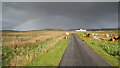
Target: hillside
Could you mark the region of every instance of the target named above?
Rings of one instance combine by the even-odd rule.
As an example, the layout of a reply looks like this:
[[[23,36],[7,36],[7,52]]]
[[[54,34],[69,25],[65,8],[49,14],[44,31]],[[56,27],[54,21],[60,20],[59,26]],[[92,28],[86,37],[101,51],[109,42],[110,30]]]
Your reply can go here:
[[[47,29],[42,29],[42,31],[64,31],[62,29],[52,28],[45,28]]]
[[[120,30],[120,28],[102,28],[100,29],[85,29],[88,31],[98,31],[111,30]],[[75,31],[77,29],[69,29],[69,31]]]

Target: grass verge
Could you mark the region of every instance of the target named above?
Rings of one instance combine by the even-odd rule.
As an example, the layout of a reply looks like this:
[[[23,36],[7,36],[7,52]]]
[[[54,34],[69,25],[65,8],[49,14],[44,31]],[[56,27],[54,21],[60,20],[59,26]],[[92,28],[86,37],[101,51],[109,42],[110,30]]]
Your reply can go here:
[[[88,44],[93,50],[95,52],[100,56],[112,66],[118,66],[118,58],[119,57],[115,56],[110,55],[103,50],[99,45],[100,44],[101,44],[99,41],[91,40],[88,38],[81,36],[79,36],[82,40]]]
[[[59,63],[62,57],[64,52],[67,47],[68,40],[64,39],[62,40],[55,45],[54,48],[45,53],[40,54],[35,60],[34,58],[34,62],[31,64],[27,64],[30,66],[58,66]]]

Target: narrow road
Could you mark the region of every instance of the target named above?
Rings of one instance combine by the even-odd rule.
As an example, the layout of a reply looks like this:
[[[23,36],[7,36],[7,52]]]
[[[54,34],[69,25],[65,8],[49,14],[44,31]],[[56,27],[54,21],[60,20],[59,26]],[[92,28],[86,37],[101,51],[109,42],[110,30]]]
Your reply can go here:
[[[75,34],[71,34],[71,37],[68,43],[68,46],[65,52],[59,65],[59,67],[64,66],[111,66],[109,64],[94,52],[90,47],[77,36]]]

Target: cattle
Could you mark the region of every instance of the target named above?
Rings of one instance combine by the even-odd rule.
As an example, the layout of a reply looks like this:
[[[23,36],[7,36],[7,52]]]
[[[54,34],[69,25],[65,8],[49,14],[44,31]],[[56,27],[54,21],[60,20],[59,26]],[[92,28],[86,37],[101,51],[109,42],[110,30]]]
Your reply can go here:
[[[112,38],[108,41],[113,41],[114,43],[115,39],[113,38]]]
[[[111,41],[120,40],[120,35],[118,35],[112,34],[112,38],[108,40]]]
[[[120,40],[120,35],[118,35],[112,34],[112,38],[114,38],[116,40]]]
[[[120,34],[119,36],[117,35],[115,36],[114,37],[115,40],[120,40]]]
[[[88,33],[83,33],[86,35],[88,35]]]
[[[99,34],[94,34],[97,35]]]
[[[91,34],[94,35],[94,33]]]
[[[92,40],[101,41],[100,39],[99,39],[94,39]]]
[[[101,39],[99,37],[95,36],[93,36],[92,39]]]
[[[101,35],[103,34],[99,34],[97,35]]]
[[[85,37],[92,37],[92,34],[90,33],[83,33],[87,36]]]
[[[112,38],[116,36],[115,34],[110,35],[112,36]]]
[[[109,35],[107,34],[105,34],[105,37],[109,37]]]
[[[119,37],[116,39],[120,40],[120,34]]]
[[[69,34],[70,33],[66,32],[65,37],[65,39],[68,39]]]
[[[88,37],[92,37],[92,34],[88,33],[90,34],[86,35]]]

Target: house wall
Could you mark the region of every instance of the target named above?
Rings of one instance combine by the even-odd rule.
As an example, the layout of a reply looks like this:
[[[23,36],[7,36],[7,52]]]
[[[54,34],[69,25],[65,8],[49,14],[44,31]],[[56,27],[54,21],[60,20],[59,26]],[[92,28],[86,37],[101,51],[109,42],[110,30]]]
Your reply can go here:
[[[78,31],[87,31],[85,30],[75,30]]]

